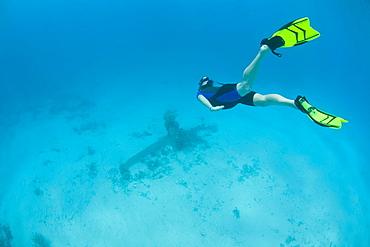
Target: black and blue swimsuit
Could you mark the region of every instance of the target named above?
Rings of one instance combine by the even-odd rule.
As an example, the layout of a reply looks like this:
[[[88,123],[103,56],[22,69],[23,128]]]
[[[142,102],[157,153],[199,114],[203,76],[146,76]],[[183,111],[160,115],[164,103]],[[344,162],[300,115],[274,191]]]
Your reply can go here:
[[[197,96],[202,95],[213,105],[211,106],[216,106],[225,105],[224,109],[229,109],[235,106],[240,103],[245,105],[254,106],[253,102],[253,98],[256,92],[252,91],[245,95],[246,96],[241,96],[238,92],[236,88],[236,84],[225,84],[220,87],[215,87],[211,86],[203,88],[198,91]]]

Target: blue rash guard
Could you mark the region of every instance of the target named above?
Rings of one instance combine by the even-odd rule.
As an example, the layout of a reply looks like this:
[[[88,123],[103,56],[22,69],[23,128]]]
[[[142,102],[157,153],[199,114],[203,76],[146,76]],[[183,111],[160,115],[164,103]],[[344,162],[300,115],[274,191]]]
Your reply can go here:
[[[252,91],[245,95],[246,96],[241,96],[238,92],[236,88],[236,84],[225,84],[220,87],[215,87],[211,86],[202,88],[198,91],[197,96],[202,95],[213,105],[211,106],[216,106],[225,105],[224,109],[229,109],[235,106],[240,103],[245,105],[254,106],[253,102],[253,98],[256,92]]]

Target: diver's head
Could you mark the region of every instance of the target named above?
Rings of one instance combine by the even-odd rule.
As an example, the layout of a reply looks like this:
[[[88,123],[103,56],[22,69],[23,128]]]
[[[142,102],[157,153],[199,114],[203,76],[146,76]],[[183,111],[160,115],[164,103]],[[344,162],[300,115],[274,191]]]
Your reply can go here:
[[[205,77],[207,76],[203,77],[202,77],[199,82],[199,84],[198,82],[199,88],[210,87],[208,86],[213,86],[213,80],[209,79],[209,77]]]

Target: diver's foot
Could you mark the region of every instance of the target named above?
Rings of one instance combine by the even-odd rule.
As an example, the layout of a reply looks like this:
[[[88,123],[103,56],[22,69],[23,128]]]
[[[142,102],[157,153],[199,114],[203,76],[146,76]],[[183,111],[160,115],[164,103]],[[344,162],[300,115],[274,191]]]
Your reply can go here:
[[[283,56],[279,53],[275,52],[276,49],[283,46],[285,43],[285,41],[279,36],[274,36],[274,37],[269,39],[267,38],[263,39],[260,44],[261,44],[261,48],[263,45],[267,45],[273,54],[277,55],[279,57]]]
[[[294,101],[294,103],[297,109],[298,109],[302,112],[304,113],[308,113],[304,108],[302,105],[302,102],[307,101],[306,98],[299,95],[298,95]]]
[[[265,44],[260,47],[260,51],[261,55],[266,55],[268,52],[269,54],[270,48],[266,45]]]
[[[275,36],[272,38],[268,39],[266,38],[261,41],[261,46],[263,45],[267,45],[270,49],[274,51],[276,49],[283,46],[285,43],[285,41],[279,36]]]
[[[264,45],[261,45],[260,49],[261,51],[270,50],[270,49],[266,44],[262,44]]]

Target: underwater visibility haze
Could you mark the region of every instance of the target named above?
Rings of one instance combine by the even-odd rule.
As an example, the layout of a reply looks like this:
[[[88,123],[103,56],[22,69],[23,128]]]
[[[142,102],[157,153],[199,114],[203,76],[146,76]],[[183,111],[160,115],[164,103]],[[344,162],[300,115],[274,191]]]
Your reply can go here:
[[[0,247],[44,246],[121,246],[171,246],[320,247],[366,247],[370,246],[370,175],[368,145],[370,134],[366,126],[368,121],[369,73],[370,5],[368,0],[252,1],[229,0],[175,1],[162,0],[146,1],[59,0],[51,1],[2,0],[0,7]],[[284,24],[302,17],[309,17],[312,25],[322,36],[301,46],[277,49],[281,58],[268,53],[262,62],[253,90],[262,94],[276,93],[293,100],[298,95],[306,96],[314,106],[347,120],[339,130],[319,126],[302,113],[286,106],[254,107],[239,105],[232,109],[213,112],[200,104],[196,97],[199,79],[206,76],[223,83],[241,82],[243,71],[258,53],[261,40],[268,37]]]

